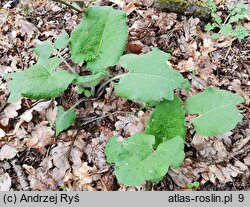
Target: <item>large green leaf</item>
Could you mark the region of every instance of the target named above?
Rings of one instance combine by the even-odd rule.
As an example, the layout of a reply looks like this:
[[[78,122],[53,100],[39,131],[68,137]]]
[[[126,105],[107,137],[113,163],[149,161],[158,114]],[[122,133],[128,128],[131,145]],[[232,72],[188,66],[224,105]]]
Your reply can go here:
[[[173,100],[174,98],[174,90],[178,88],[188,90],[189,88],[189,82],[183,78],[183,76],[177,71],[172,69],[166,62],[170,57],[170,55],[164,52],[157,49],[154,49],[153,51],[143,55],[138,55],[130,54],[122,56],[120,60],[120,63],[122,67],[126,68],[129,72],[122,77],[119,82],[115,87],[115,92],[120,96],[132,100],[134,99],[139,101],[146,102],[161,101],[162,99]]]
[[[188,113],[193,114],[199,114],[199,116],[193,119],[195,128],[197,132],[201,135],[206,136],[211,136],[223,134],[227,132],[235,127],[237,123],[241,121],[243,116],[241,115],[239,110],[237,109],[236,105],[244,102],[244,99],[238,95],[225,90],[220,90],[216,88],[210,87],[205,90],[205,91],[194,96],[189,98],[185,103],[185,108]]]
[[[121,11],[115,10],[111,7],[89,7],[86,12],[80,24],[72,31],[70,41],[72,60],[78,64],[87,61],[87,67],[93,72],[98,72],[110,66],[114,65],[118,62],[120,57],[124,51],[127,40],[128,33],[126,23],[126,16],[125,12]]]
[[[156,145],[156,147],[163,142],[177,136],[182,137],[184,140],[186,135],[185,113],[183,109],[182,111],[182,102],[180,98],[176,96],[175,95],[175,99],[172,101],[167,101],[169,100],[164,101],[158,105],[156,107],[153,111],[150,117],[145,130],[145,133],[148,134],[154,135],[156,139],[155,147]]]
[[[57,106],[58,115],[56,121],[56,136],[62,131],[66,129],[72,125],[76,118],[76,115],[73,109],[70,109],[66,111],[63,110],[65,109],[61,106],[59,106],[58,108]]]
[[[121,143],[118,141],[116,136],[113,137],[107,145],[105,151],[106,156],[108,161],[115,163],[115,174],[119,182],[123,183],[127,186],[137,186],[142,184],[146,181],[159,182],[167,172],[169,167],[178,168],[183,161],[184,157],[184,141],[181,137],[176,137],[163,143],[159,145],[156,151],[154,151],[153,146],[155,143],[155,137],[152,135],[148,135],[139,133],[134,135],[131,137],[126,139]]]
[[[41,59],[34,65],[32,67],[21,72],[9,74],[6,75],[5,78],[12,78],[8,85],[8,89],[9,89],[11,93],[8,102],[13,102],[19,100],[21,96],[24,96],[33,99],[51,98],[59,96],[63,91],[67,89],[68,86],[76,76],[74,74],[70,74],[66,71],[57,71],[55,70],[59,65],[61,61],[57,58],[52,58],[50,59]]]

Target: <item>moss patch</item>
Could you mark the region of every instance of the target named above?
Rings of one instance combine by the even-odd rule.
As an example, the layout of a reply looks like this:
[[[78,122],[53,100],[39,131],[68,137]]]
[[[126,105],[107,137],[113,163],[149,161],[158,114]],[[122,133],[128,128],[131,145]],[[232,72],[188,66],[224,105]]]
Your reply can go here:
[[[162,9],[166,9],[169,11],[178,13],[184,15],[197,17],[204,20],[208,20],[210,17],[210,11],[205,2],[192,0],[157,0],[156,2],[156,6]]]

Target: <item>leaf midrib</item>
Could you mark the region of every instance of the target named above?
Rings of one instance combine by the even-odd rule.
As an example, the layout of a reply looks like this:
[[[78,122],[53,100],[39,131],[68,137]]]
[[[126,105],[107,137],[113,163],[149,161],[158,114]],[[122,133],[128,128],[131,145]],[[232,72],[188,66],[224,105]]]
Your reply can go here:
[[[102,45],[104,37],[105,31],[107,27],[108,23],[107,24],[110,14],[111,14],[111,10],[110,10],[107,16],[105,25],[103,31],[99,46],[98,47],[97,51],[96,51],[94,59],[97,57],[100,51],[100,49]]]
[[[61,125],[61,123],[64,117],[69,117],[69,113],[72,111],[69,110],[67,111],[62,111],[63,115],[61,117],[58,121],[58,125]]]
[[[161,79],[168,81],[170,80],[171,81],[177,81],[175,79],[171,78],[169,78],[157,75],[152,74],[138,73],[130,72],[126,74],[128,75],[132,75],[143,76],[147,76],[156,78]]]
[[[218,107],[208,111],[203,114],[202,113],[200,117],[204,116],[212,112],[219,110],[224,107],[231,106],[229,105],[234,105],[234,103],[229,103],[231,104],[222,105]]]

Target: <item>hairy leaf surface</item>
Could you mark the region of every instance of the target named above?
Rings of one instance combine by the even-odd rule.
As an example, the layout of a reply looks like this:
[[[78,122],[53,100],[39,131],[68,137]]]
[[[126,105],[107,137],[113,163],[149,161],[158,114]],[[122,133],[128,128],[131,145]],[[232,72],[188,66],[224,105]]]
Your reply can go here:
[[[120,62],[121,66],[127,69],[129,72],[122,77],[119,82],[115,87],[115,92],[120,96],[132,100],[134,99],[139,101],[146,102],[160,101],[164,99],[170,100],[174,100],[174,89],[182,89],[189,90],[189,82],[183,78],[183,76],[177,71],[172,69],[166,62],[170,57],[170,55],[164,52],[157,49],[154,49],[153,51],[143,55],[137,55],[131,54],[125,55],[121,57]]]
[[[156,145],[156,147],[163,142],[177,136],[182,137],[184,140],[186,135],[185,113],[183,109],[182,108],[182,102],[180,98],[176,96],[175,95],[175,99],[172,101],[167,100],[162,102],[158,105],[156,107],[153,111],[150,117],[145,130],[145,133],[148,134],[154,135],[156,139],[155,147]]]
[[[114,65],[118,62],[120,57],[124,51],[127,40],[128,33],[126,23],[126,16],[125,12],[121,11],[115,10],[111,7],[89,7],[86,12],[80,24],[72,31],[71,36],[71,44],[70,42],[72,59],[75,63],[80,64],[87,60],[87,66],[91,71],[95,73]]]
[[[185,108],[188,113],[193,114],[199,114],[199,116],[193,119],[194,125],[196,130],[200,135],[207,136],[211,136],[223,134],[229,131],[235,127],[237,123],[241,121],[243,116],[240,113],[236,105],[244,102],[244,99],[238,95],[225,90],[222,90],[210,87],[203,92],[189,98],[185,103]]]
[[[67,89],[68,85],[72,82],[75,77],[75,74],[70,74],[66,71],[57,71],[55,70],[59,65],[61,61],[57,58],[53,58],[49,59],[42,59],[30,68],[18,73],[7,74],[4,78],[12,78],[8,85],[8,89],[9,89],[11,93],[9,97],[8,102],[13,102],[19,100],[22,95],[28,98],[34,99],[51,98],[59,96],[63,91]]]
[[[119,182],[123,183],[127,186],[137,186],[142,184],[146,181],[159,182],[167,172],[169,167],[178,168],[183,161],[184,157],[184,141],[181,137],[176,137],[163,143],[158,146],[157,150],[153,151],[153,146],[155,143],[155,137],[152,135],[148,135],[139,133],[132,136],[132,137],[125,139],[122,143],[118,142],[117,138],[118,137],[114,136],[107,145],[105,151],[106,156],[108,161],[115,163],[115,174]]]

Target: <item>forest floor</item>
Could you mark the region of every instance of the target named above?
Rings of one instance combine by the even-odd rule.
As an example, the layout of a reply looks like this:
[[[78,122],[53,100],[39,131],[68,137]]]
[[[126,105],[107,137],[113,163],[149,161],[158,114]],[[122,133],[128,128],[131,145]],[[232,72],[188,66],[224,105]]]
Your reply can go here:
[[[208,86],[212,86],[238,93],[245,99],[245,103],[240,106],[244,116],[243,121],[233,130],[223,136],[201,137],[194,133],[193,126],[187,116],[188,129],[187,138],[185,144],[185,161],[179,169],[170,169],[162,181],[157,184],[148,183],[137,187],[127,187],[119,183],[115,178],[113,166],[106,162],[104,151],[107,142],[115,132],[126,138],[144,129],[151,111],[143,108],[141,103],[126,100],[115,95],[111,82],[100,97],[93,97],[79,105],[77,109],[77,119],[74,125],[68,130],[55,137],[55,128],[50,124],[55,118],[56,114],[55,105],[62,105],[66,110],[82,97],[75,92],[74,86],[69,87],[67,91],[56,99],[39,101],[24,99],[8,105],[7,101],[9,94],[6,80],[2,77],[7,73],[22,71],[35,63],[36,59],[33,50],[35,46],[49,39],[54,41],[64,28],[69,33],[81,21],[82,15],[73,10],[52,1],[42,0],[35,1],[21,0],[19,4],[6,8],[9,1],[1,1],[0,6],[0,131],[0,190],[39,190],[43,191],[54,190],[120,191],[147,190],[151,191],[178,190],[250,190],[250,112],[249,108],[250,98],[250,37],[240,40],[233,38],[221,38],[215,41],[211,37],[210,33],[204,31],[204,25],[208,23],[194,17],[190,17],[143,6],[135,0],[119,1],[121,0],[101,1],[95,4],[112,5],[116,8],[126,10],[129,33],[129,39],[126,49],[126,53],[142,54],[150,51],[150,47],[156,47],[172,55],[170,62],[173,68],[179,71],[190,81],[192,88],[188,93],[180,92],[184,99],[203,90]],[[224,8],[235,1],[217,1],[219,8]],[[187,188],[187,184],[198,180],[200,187],[192,189]],[[63,57],[69,61],[69,48],[62,51]],[[244,23],[249,30],[250,16]],[[119,68],[110,68],[110,73],[116,73]]]

